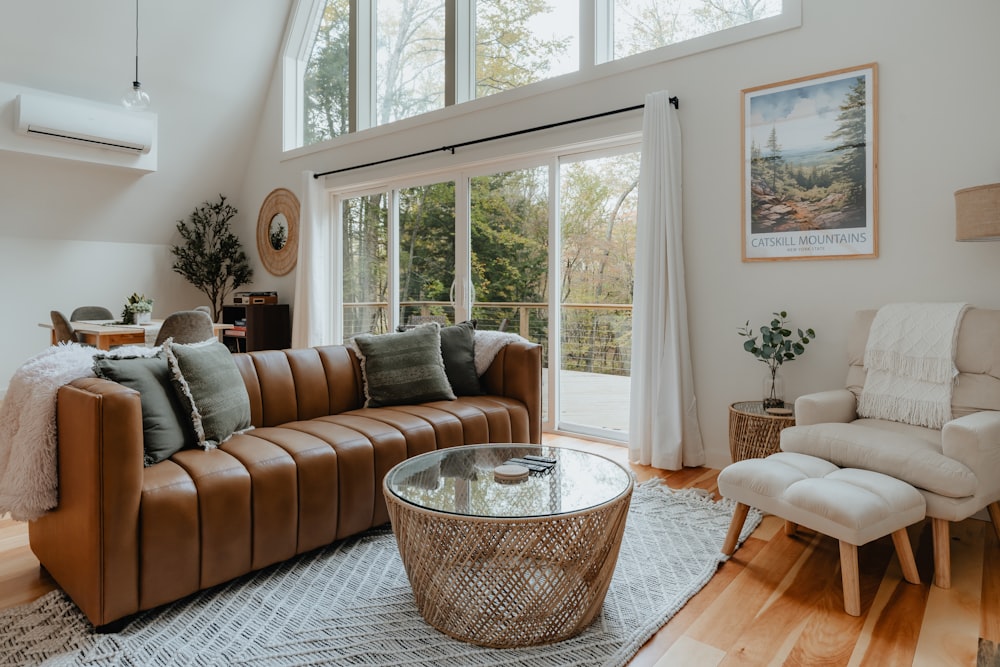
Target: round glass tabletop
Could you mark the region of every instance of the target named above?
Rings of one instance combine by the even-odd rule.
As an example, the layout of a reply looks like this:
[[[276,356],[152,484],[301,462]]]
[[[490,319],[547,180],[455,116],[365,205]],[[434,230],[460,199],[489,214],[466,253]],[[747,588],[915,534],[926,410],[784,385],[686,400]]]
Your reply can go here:
[[[476,445],[447,448],[419,455],[398,464],[385,477],[385,488],[401,500],[424,509],[473,517],[496,518],[536,517],[573,513],[602,505],[618,497],[632,488],[632,474],[621,465],[599,455],[565,448],[516,444]],[[522,482],[503,482],[495,479],[494,469],[507,463],[524,465],[524,460],[537,465]],[[540,460],[531,457],[554,460],[554,465]]]

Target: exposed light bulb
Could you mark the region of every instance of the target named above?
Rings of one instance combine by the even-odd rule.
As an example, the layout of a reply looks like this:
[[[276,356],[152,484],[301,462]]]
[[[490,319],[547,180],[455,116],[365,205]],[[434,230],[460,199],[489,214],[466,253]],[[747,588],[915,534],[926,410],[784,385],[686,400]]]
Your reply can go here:
[[[147,109],[150,104],[150,99],[149,94],[142,90],[139,80],[138,66],[139,58],[139,5],[138,0],[136,0],[135,19],[135,79],[132,84],[132,88],[121,97],[121,104],[127,109],[137,111],[141,111]]]
[[[130,110],[139,111],[147,109],[150,104],[150,96],[141,88],[141,84],[136,80],[130,89],[121,97],[121,104],[126,108]]]

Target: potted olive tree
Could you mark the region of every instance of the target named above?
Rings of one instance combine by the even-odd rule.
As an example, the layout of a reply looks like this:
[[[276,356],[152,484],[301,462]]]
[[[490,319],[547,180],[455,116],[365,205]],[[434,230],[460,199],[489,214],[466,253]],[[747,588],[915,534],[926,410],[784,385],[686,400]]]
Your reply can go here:
[[[784,404],[784,385],[779,370],[783,363],[793,361],[804,353],[810,340],[816,337],[813,329],[797,329],[796,335],[786,326],[787,312],[774,312],[770,325],[761,326],[759,330],[760,342],[749,321],[737,331],[740,336],[746,338],[742,348],[769,367],[763,381],[763,406],[765,410],[772,408],[782,408]]]
[[[224,301],[231,292],[252,279],[253,272],[239,239],[230,229],[230,221],[237,213],[237,209],[225,201],[226,197],[220,194],[219,202],[206,202],[194,210],[190,216],[188,222],[178,221],[177,229],[183,240],[181,245],[173,246],[171,251],[175,258],[172,268],[207,296],[212,304],[214,322],[219,321]]]

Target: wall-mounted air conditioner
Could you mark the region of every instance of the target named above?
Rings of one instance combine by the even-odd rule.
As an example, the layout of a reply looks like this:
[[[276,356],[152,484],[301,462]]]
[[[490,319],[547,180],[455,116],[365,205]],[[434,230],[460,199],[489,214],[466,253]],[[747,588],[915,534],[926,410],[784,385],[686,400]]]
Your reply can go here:
[[[119,107],[62,95],[21,93],[16,96],[15,109],[15,131],[22,135],[59,140],[137,155],[149,153],[156,133],[156,117],[152,114],[130,111]]]

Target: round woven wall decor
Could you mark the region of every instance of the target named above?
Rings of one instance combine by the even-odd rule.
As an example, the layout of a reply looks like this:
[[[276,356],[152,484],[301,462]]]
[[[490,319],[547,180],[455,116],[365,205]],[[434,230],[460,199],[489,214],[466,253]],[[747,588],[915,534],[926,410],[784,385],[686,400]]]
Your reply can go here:
[[[284,188],[277,188],[267,195],[261,207],[258,218],[256,239],[259,256],[266,270],[273,275],[281,276],[290,272],[296,264],[298,246],[300,205],[294,193]]]

